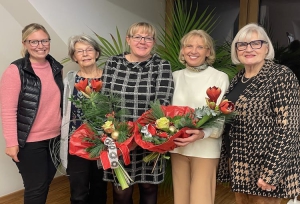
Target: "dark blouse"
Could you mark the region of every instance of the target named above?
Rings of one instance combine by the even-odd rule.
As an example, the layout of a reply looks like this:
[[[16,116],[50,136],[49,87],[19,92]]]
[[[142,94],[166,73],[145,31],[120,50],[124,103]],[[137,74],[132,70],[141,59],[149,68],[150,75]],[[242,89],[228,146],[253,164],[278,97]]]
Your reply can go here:
[[[249,79],[249,81],[246,77],[246,83],[242,82],[241,78],[231,92],[230,92],[224,97],[235,104],[239,97],[250,83],[252,82],[253,78]],[[229,155],[230,153],[230,139],[229,134],[231,126],[231,124],[229,123],[225,125],[223,140],[224,140],[226,146],[226,150]]]
[[[82,119],[83,113],[81,109],[76,107],[74,103],[71,103],[71,110],[69,127],[69,132],[70,134],[78,128],[84,121]],[[74,87],[73,94],[74,99],[78,99],[82,97],[84,97],[82,93],[75,88]],[[83,80],[86,78],[81,77],[77,75],[76,75],[75,79],[75,83],[77,83],[81,80]],[[100,78],[96,78],[99,80],[100,80]]]
[[[109,94],[116,94],[120,96],[122,100],[119,108],[124,109],[128,109],[130,113],[124,116],[126,120],[135,121],[139,116],[150,108],[150,103],[158,99],[162,105],[169,105],[173,96],[174,86],[172,75],[171,67],[168,61],[162,60],[159,56],[155,54],[147,60],[142,62],[129,62],[124,56],[128,53],[124,53],[118,56],[114,56],[108,59],[104,68],[102,77],[103,85],[102,92]],[[137,183],[151,183],[156,184],[161,183],[164,179],[165,166],[164,161],[162,163],[158,162],[152,174],[153,167],[153,163],[148,164],[142,161],[143,157],[151,153],[138,147],[131,152],[131,164],[124,167],[136,184]],[[108,181],[113,181],[111,170],[105,171],[104,179]]]

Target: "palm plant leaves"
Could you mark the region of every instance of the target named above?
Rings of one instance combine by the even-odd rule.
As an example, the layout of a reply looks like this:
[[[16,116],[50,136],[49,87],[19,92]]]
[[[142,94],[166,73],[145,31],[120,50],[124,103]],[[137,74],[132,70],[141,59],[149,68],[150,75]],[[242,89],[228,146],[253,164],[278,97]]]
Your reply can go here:
[[[200,16],[201,17],[197,17],[198,5],[193,9],[195,9],[192,13],[192,4],[188,7],[186,2],[183,2],[179,0],[176,0],[174,6],[174,12],[172,12],[171,16],[166,16],[166,21],[172,25],[169,32],[163,27],[161,25],[158,37],[158,39],[162,45],[157,45],[156,51],[162,58],[167,60],[170,62],[173,71],[178,70],[184,68],[184,65],[181,64],[178,59],[178,55],[180,50],[180,41],[183,36],[190,31],[196,29],[203,29],[209,33],[212,31],[217,20],[213,20],[215,19],[214,9],[209,12],[209,8],[206,8]]]
[[[96,36],[100,42],[101,54],[101,55],[98,61],[100,67],[104,65],[106,60],[111,56],[117,55],[129,50],[129,49],[125,40],[123,45],[122,39],[119,32],[118,28],[116,26],[117,38],[116,38],[111,34],[110,34],[112,42],[111,44],[108,40],[107,40],[99,35],[95,32],[93,30],[93,32]]]
[[[229,78],[230,81],[237,73],[241,68],[242,70],[242,66],[233,65],[231,59],[231,43],[229,42],[224,42],[224,44],[216,48],[216,60],[213,65],[214,67],[215,68],[227,74]]]

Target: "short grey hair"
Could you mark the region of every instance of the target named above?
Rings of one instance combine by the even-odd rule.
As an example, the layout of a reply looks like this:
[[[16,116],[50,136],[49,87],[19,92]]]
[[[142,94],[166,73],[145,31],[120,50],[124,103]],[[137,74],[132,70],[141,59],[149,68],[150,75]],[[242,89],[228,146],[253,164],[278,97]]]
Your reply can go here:
[[[258,25],[259,24],[251,23],[249,24],[248,24],[239,30],[239,31],[236,35],[231,45],[231,57],[233,64],[241,64],[241,62],[239,60],[237,55],[236,44],[238,42],[250,41],[250,39],[252,35],[252,33],[257,33],[259,39],[267,42],[268,50],[268,52],[265,58],[266,59],[268,59],[273,60],[275,55],[274,47],[273,46],[271,41],[263,27]]]
[[[180,42],[181,44],[179,55],[179,60],[182,64],[186,65],[186,62],[183,57],[182,50],[187,44],[191,38],[197,36],[203,39],[204,45],[206,48],[210,50],[210,54],[205,60],[207,64],[211,65],[214,63],[216,56],[214,47],[214,43],[212,38],[208,33],[203,30],[193,30],[183,36]]]
[[[72,36],[69,38],[68,47],[68,56],[72,59],[70,60],[74,61],[73,56],[74,58],[75,48],[75,44],[78,42],[86,43],[92,46],[95,50],[95,51],[99,53],[98,58],[97,56],[96,61],[98,60],[101,55],[101,51],[100,46],[96,40],[90,36],[85,34],[81,34],[83,35],[78,35]]]

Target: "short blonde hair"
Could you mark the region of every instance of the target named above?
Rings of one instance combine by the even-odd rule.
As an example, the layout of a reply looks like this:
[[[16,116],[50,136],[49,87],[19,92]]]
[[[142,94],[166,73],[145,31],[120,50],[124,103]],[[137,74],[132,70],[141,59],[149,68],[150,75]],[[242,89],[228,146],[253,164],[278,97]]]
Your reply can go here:
[[[142,28],[142,32],[146,33],[153,37],[153,38],[155,42],[156,36],[156,30],[154,26],[146,22],[137,22],[139,23],[135,23],[130,26],[127,31],[126,35],[127,37],[131,37],[137,33],[140,28]]]
[[[22,31],[22,42],[25,42],[30,34],[31,34],[37,31],[41,30],[47,34],[48,35],[48,39],[51,40],[50,37],[49,33],[47,31],[44,26],[41,25],[36,23],[31,23],[33,24],[30,24],[24,27],[24,29]],[[21,54],[23,57],[28,53],[27,49],[23,46],[22,51],[21,49]]]
[[[273,60],[275,55],[274,48],[271,41],[263,27],[258,25],[254,23],[249,23],[251,24],[248,24],[239,30],[239,31],[236,35],[231,45],[231,57],[233,64],[241,64],[241,62],[239,60],[237,55],[236,44],[238,42],[250,41],[250,39],[253,33],[257,33],[259,39],[267,42],[268,50],[268,52],[265,58],[266,59],[268,59]]]
[[[203,30],[193,30],[183,36],[180,42],[181,44],[179,55],[179,60],[182,64],[186,65],[186,62],[183,57],[182,51],[184,47],[185,47],[192,37],[199,37],[203,39],[205,47],[210,50],[210,54],[205,60],[207,64],[211,65],[214,63],[216,56],[214,47],[214,43],[212,38],[208,33]]]

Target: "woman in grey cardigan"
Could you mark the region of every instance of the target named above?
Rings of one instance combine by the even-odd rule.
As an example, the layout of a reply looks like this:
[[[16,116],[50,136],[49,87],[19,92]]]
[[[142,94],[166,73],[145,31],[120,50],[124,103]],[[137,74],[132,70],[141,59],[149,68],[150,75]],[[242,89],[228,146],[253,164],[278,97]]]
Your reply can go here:
[[[98,68],[96,62],[100,56],[101,52],[99,45],[94,39],[87,35],[77,35],[79,36],[74,36],[69,39],[69,57],[79,65],[79,71],[70,71],[64,80],[63,116],[61,134],[61,147],[60,154],[63,167],[66,168],[70,183],[71,196],[70,200],[72,204],[78,203],[83,204],[106,204],[106,188],[107,184],[103,180],[103,169],[98,169],[97,161],[87,160],[78,156],[69,154],[69,137],[73,131],[77,129],[82,123],[81,116],[82,118],[82,111],[75,106],[69,99],[71,96],[75,99],[82,97],[82,93],[75,88],[73,84],[77,83],[81,80],[87,79],[89,82],[94,79],[100,80],[102,74],[102,70]]]

